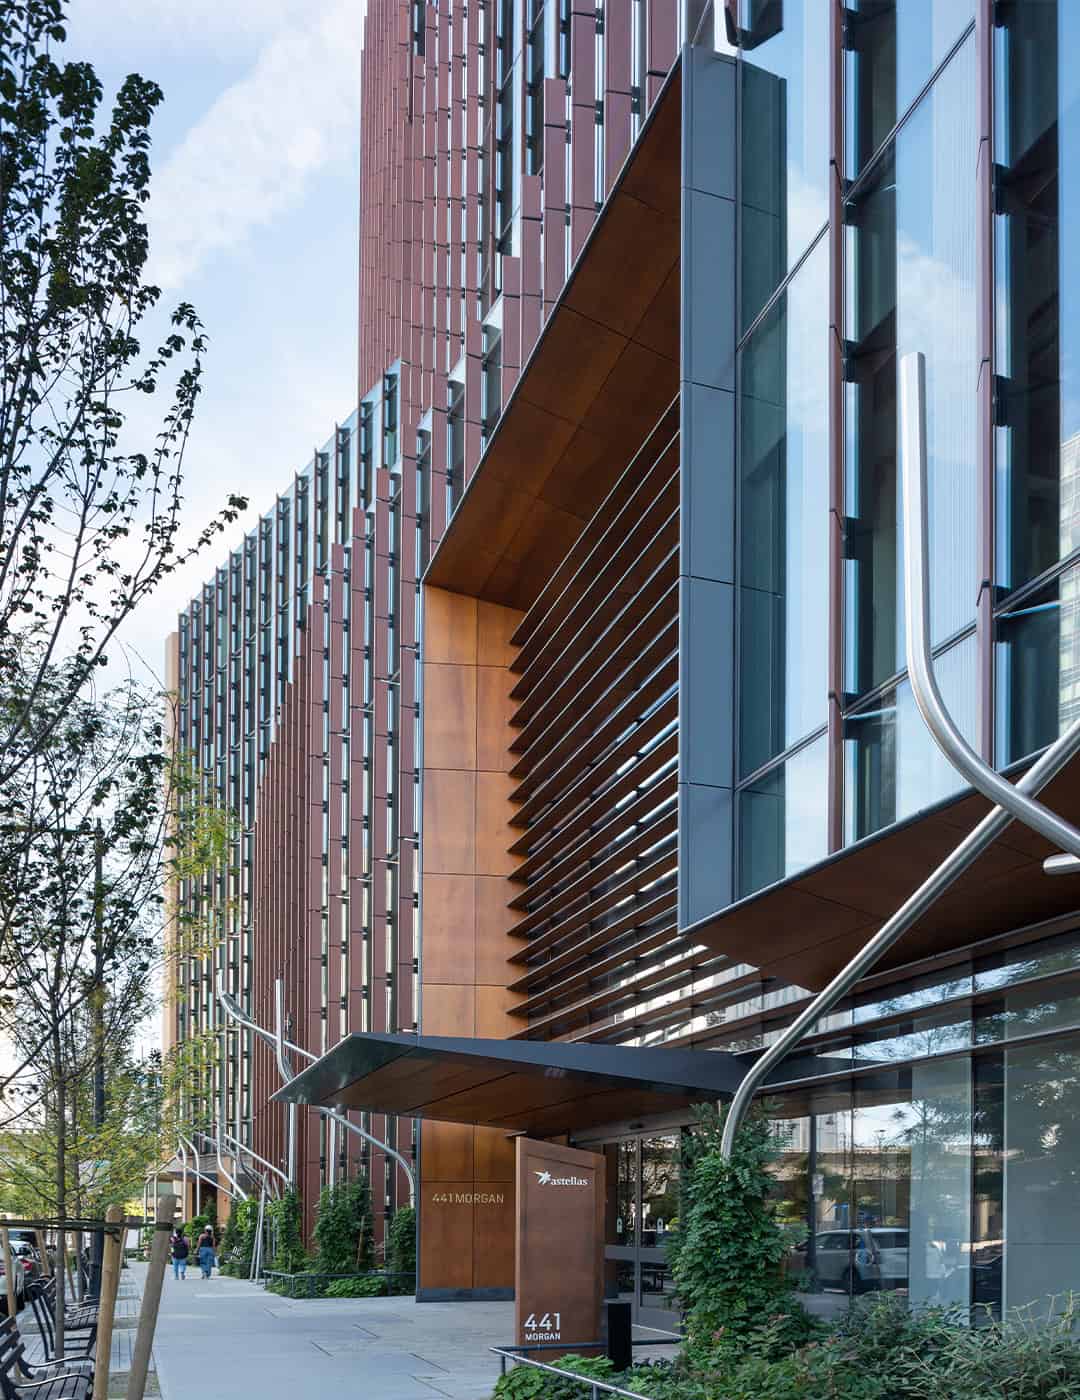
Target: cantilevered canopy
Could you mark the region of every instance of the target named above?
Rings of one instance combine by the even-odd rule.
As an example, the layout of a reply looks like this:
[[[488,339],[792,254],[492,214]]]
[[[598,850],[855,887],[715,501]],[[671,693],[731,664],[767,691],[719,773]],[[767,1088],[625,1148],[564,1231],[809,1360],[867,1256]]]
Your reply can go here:
[[[318,1106],[337,1106],[548,1135],[664,1112],[732,1095],[745,1069],[735,1057],[723,1052],[391,1034],[353,1033],[273,1095],[276,1100]]]
[[[854,845],[693,925],[690,936],[716,952],[754,962],[764,975],[813,990],[824,987],[989,810],[989,801],[970,792],[943,802]],[[1043,838],[1014,821],[881,961],[878,971],[889,971],[916,960],[954,952],[983,939],[1080,910],[1080,875],[1045,876],[1041,865],[1054,851]],[[1041,798],[1051,810],[1075,823],[1080,817],[1080,759],[1076,759],[1046,787]],[[1018,768],[1007,774],[1015,781]]]

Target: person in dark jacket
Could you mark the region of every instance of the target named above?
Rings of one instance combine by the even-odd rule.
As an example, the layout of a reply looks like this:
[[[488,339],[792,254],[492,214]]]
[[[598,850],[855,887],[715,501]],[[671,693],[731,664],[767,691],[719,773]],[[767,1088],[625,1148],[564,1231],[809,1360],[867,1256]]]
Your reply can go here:
[[[186,1279],[186,1270],[190,1247],[182,1230],[174,1233],[171,1239],[171,1244],[174,1279]]]
[[[212,1275],[212,1270],[216,1262],[216,1257],[213,1233],[208,1226],[200,1236],[197,1245],[197,1254],[203,1278],[209,1279]]]

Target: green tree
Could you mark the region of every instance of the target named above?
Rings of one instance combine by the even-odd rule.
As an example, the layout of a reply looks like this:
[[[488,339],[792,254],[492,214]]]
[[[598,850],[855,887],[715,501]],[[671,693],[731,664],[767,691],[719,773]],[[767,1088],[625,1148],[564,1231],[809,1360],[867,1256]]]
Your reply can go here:
[[[29,679],[20,696],[0,705],[0,782],[6,781],[39,750],[100,663],[120,624],[158,584],[233,521],[247,502],[231,495],[219,515],[186,547],[180,537],[184,456],[202,379],[205,336],[195,309],[182,301],[166,318],[169,330],[149,354],[142,347],[150,316],[165,316],[160,290],[145,279],[150,246],[144,212],[150,193],[150,123],[163,97],[159,86],[135,74],[124,80],[109,111],[103,105],[103,87],[90,63],[59,59],[66,38],[64,0],[6,0],[0,7],[0,379],[0,677],[21,671]],[[41,684],[55,686],[58,674],[64,687],[58,704],[38,705]]]

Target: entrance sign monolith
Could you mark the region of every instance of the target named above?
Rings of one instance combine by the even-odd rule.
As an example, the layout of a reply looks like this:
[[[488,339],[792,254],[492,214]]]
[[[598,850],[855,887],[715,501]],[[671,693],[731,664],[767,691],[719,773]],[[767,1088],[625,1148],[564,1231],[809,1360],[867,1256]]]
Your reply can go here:
[[[516,1182],[517,1240],[515,1285],[517,1345],[580,1343],[599,1340],[603,1279],[603,1217],[605,1193],[605,1162],[602,1155],[521,1137],[516,1142]]]

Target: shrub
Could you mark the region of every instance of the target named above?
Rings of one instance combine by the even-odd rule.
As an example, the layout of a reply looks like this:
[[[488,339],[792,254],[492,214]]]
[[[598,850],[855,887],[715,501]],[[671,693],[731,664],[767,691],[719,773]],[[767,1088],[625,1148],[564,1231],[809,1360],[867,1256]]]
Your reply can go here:
[[[558,1364],[583,1375],[595,1375],[652,1400],[1075,1400],[1080,1394],[1080,1295],[1068,1295],[1010,1315],[1003,1323],[971,1326],[966,1315],[937,1308],[910,1310],[904,1298],[887,1294],[858,1301],[824,1339],[792,1346],[789,1319],[782,1315],[762,1327],[745,1330],[734,1344],[725,1332],[712,1347],[684,1347],[676,1361],[636,1366],[623,1375],[611,1374],[610,1363],[601,1358],[566,1358]],[[522,1367],[501,1378],[493,1394],[500,1400],[575,1400],[586,1392],[579,1381]]]
[[[497,1382],[493,1394],[499,1400],[579,1400],[590,1393],[587,1382],[576,1381],[570,1376],[558,1377],[528,1366],[510,1368]],[[612,1363],[606,1357],[585,1357],[569,1354],[560,1359],[558,1365],[565,1371],[586,1378],[590,1377],[607,1381],[612,1384],[621,1383],[621,1379],[613,1373]]]
[[[309,1261],[304,1247],[302,1235],[302,1205],[296,1190],[288,1190],[281,1199],[269,1201],[266,1211],[270,1227],[271,1251],[270,1270],[294,1274],[308,1268]]]
[[[395,1212],[387,1232],[385,1252],[386,1266],[389,1271],[402,1274],[416,1274],[416,1215],[414,1207],[403,1207]]]
[[[373,1236],[369,1188],[365,1178],[323,1187],[318,1205],[314,1235],[316,1251],[313,1267],[315,1272],[327,1274],[345,1274],[370,1270],[374,1261]]]
[[[386,1296],[389,1291],[387,1279],[374,1275],[366,1277],[337,1279],[326,1285],[324,1296],[336,1298],[356,1298]]]
[[[234,1204],[222,1237],[219,1253],[221,1271],[232,1276],[245,1277],[249,1276],[258,1220],[258,1201],[250,1198]]]

